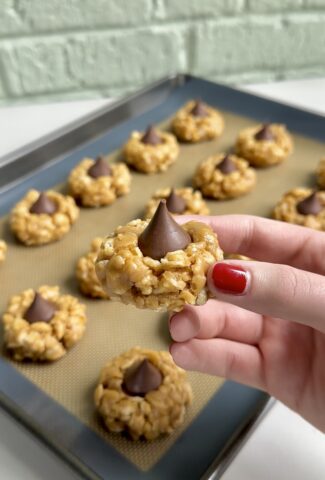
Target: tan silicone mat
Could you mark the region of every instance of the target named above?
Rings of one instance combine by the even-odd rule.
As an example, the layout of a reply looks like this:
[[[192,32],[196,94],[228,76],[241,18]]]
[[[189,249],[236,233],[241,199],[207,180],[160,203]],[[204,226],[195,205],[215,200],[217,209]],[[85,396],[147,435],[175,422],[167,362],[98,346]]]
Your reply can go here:
[[[166,173],[148,176],[143,174],[133,173],[131,193],[120,199],[112,206],[100,209],[82,209],[80,218],[69,234],[59,242],[43,247],[29,248],[16,243],[9,231],[7,219],[3,219],[0,224],[0,238],[4,238],[9,244],[7,260],[0,268],[0,282],[1,288],[0,309],[2,313],[10,296],[27,288],[43,285],[60,285],[62,291],[76,295],[87,305],[88,327],[83,340],[62,359],[56,363],[47,365],[15,364],[18,370],[83,422],[92,428],[139,468],[145,470],[151,468],[172,445],[180,434],[200,412],[211,397],[222,384],[222,380],[194,372],[189,374],[194,393],[194,401],[188,412],[185,424],[174,434],[151,443],[133,442],[123,437],[106,433],[94,413],[93,393],[100,370],[107,360],[136,345],[154,349],[167,349],[170,340],[167,327],[167,316],[149,311],[137,310],[133,307],[107,301],[85,299],[78,291],[74,275],[75,264],[79,256],[87,252],[93,237],[109,233],[119,224],[123,224],[143,214],[143,205],[156,189],[167,186],[181,186],[191,184],[191,178],[198,163],[210,154],[226,150],[232,146],[238,132],[241,128],[256,123],[249,119],[225,113],[226,131],[220,140],[196,145],[182,145],[179,159]],[[317,163],[324,154],[324,144],[294,135],[295,152],[283,165],[264,170],[257,170],[257,187],[251,194],[235,200],[220,202],[208,201],[212,214],[241,213],[269,216],[271,209],[282,193],[290,188],[301,185],[311,185],[315,184],[314,171]],[[121,153],[117,152],[109,157],[112,162],[119,158]]]

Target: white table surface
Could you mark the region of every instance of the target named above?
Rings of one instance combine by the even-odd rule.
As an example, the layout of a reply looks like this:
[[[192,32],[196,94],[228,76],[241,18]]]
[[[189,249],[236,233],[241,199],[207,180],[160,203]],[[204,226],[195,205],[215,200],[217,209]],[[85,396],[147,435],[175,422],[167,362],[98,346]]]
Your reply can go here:
[[[321,480],[325,478],[325,436],[280,403],[276,403],[255,431],[223,476],[223,480]],[[34,438],[0,410],[0,480],[68,480],[76,478],[72,471]],[[45,105],[0,108],[1,139],[0,144],[0,157],[5,154],[97,108],[107,104],[109,100],[89,100],[85,101]],[[270,83],[259,85],[240,86],[241,89],[267,97],[325,114],[325,79]]]

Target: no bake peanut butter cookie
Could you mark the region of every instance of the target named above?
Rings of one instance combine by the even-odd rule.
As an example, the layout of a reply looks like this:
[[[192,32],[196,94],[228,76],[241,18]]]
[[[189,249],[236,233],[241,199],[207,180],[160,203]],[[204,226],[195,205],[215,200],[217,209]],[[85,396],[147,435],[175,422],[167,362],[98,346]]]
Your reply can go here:
[[[200,191],[194,191],[191,187],[179,188],[175,189],[167,188],[157,190],[147,204],[145,212],[145,218],[151,218],[154,214],[161,200],[166,200],[166,205],[169,212],[178,215],[209,215],[209,210],[205,202],[203,199]]]
[[[96,409],[103,419],[108,430],[117,433],[125,432],[134,440],[142,439],[153,440],[164,434],[170,434],[183,423],[187,406],[192,402],[192,389],[186,378],[186,372],[177,366],[168,352],[148,350],[136,347],[109,361],[103,369],[95,393],[95,401]]]
[[[91,243],[90,250],[88,253],[80,257],[77,263],[76,270],[76,275],[81,292],[85,295],[94,298],[101,298],[106,299],[109,297],[103,289],[100,283],[96,274],[95,267],[95,262],[97,258],[100,248],[101,244],[104,239],[100,237],[95,237]]]
[[[2,240],[0,240],[0,264],[3,263],[6,257],[7,248],[7,244]]]
[[[195,221],[191,221],[181,226],[176,222],[168,211],[165,202],[161,201],[155,214],[150,221],[137,219],[124,226],[118,227],[115,232],[107,237],[102,244],[96,264],[96,272],[103,287],[112,300],[119,300],[126,304],[132,304],[139,308],[143,308],[164,311],[180,311],[185,304],[202,305],[208,300],[207,281],[206,277],[209,266],[216,261],[224,258],[218,242],[217,235],[205,224]]]
[[[324,158],[322,159],[321,159],[317,167],[316,173],[317,179],[317,183],[321,189],[325,189],[325,158]]]

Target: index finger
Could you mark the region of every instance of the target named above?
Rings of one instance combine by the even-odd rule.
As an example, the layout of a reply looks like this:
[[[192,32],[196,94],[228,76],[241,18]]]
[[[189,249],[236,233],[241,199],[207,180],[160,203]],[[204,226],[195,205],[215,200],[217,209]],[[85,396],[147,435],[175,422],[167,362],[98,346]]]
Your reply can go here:
[[[287,223],[247,215],[193,216],[184,215],[176,217],[177,221],[181,224],[191,220],[205,222],[217,233],[221,248],[228,253],[237,253],[248,256],[261,261],[291,265],[297,268],[321,274],[325,274],[325,234],[308,228]]]

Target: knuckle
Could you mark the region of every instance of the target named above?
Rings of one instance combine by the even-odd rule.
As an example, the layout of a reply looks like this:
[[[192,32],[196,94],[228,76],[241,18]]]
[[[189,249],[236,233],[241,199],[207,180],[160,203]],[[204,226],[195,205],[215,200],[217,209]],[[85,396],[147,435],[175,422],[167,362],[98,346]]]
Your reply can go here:
[[[236,367],[237,361],[237,357],[236,353],[230,350],[225,354],[224,359],[224,370],[223,374],[224,378],[230,378],[232,377]]]

